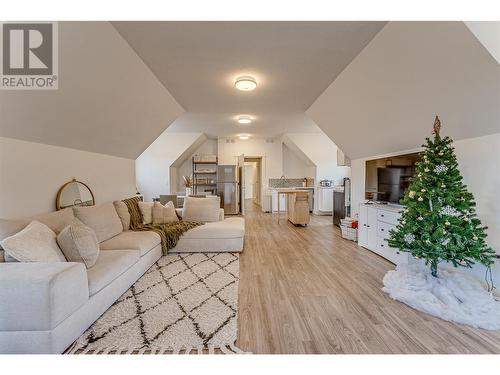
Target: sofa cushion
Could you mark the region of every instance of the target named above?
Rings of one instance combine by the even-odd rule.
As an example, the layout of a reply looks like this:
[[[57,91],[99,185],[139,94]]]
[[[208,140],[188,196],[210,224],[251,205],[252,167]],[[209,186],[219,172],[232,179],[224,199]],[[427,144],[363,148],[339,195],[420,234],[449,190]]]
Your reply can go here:
[[[100,243],[117,235],[123,231],[123,225],[116,211],[112,202],[108,202],[100,205],[84,207],[73,207],[74,215],[86,225],[94,230]]]
[[[89,294],[91,296],[97,293],[111,283],[136,263],[140,259],[139,250],[117,250],[115,251],[101,251],[97,260],[97,261],[93,267],[87,271]]]
[[[89,227],[84,225],[81,221],[76,218],[74,218],[71,224],[65,227],[57,236],[57,242],[68,262],[75,262],[84,263],[87,268],[91,268],[97,260],[99,253],[99,244],[95,232]]]
[[[140,255],[142,256],[161,243],[161,238],[157,233],[150,231],[126,231],[128,232],[123,232],[112,238],[101,243],[99,248],[102,250],[116,250],[131,249],[140,250]]]
[[[21,262],[62,262],[67,261],[58,246],[56,240],[56,235],[49,227],[42,223],[37,221],[33,221],[24,228],[24,229],[10,237],[5,238],[1,243],[5,251],[8,255]]]
[[[208,223],[191,229],[183,234],[181,238],[192,239],[212,239],[235,238],[239,238],[244,237],[245,231],[245,222],[243,218],[239,217],[233,217],[235,218],[230,218],[220,221]]]
[[[46,225],[57,234],[73,220],[74,216],[72,209],[70,208],[58,211],[36,215],[24,218],[14,219],[0,219],[0,241],[17,233],[24,229],[28,224],[34,220],[38,221]]]
[[[138,206],[142,215],[143,219],[143,224],[151,224],[152,222],[152,211],[154,204],[154,202],[146,202],[138,201]]]
[[[213,197],[200,198],[194,197],[186,197],[184,201],[183,209],[182,214],[183,220],[189,221],[210,222],[215,222],[219,220],[220,201],[220,197],[217,196]]]
[[[117,212],[118,215],[122,223],[123,228],[124,232],[130,229],[130,214],[126,205],[123,201],[114,201],[113,203]]]
[[[161,224],[175,222],[179,221],[173,202],[170,201],[163,205],[159,202],[154,202],[152,213],[153,224]]]

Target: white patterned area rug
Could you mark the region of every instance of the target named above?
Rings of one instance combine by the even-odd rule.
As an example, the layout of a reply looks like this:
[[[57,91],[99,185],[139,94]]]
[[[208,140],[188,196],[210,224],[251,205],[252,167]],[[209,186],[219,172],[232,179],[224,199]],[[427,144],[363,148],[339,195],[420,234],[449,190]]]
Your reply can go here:
[[[231,253],[191,253],[187,254],[170,254],[161,258],[90,327],[76,342],[69,353],[80,354],[88,353],[99,354],[146,354],[181,353],[185,354],[220,353],[243,353],[235,345],[237,334],[238,293],[239,271],[239,254]]]

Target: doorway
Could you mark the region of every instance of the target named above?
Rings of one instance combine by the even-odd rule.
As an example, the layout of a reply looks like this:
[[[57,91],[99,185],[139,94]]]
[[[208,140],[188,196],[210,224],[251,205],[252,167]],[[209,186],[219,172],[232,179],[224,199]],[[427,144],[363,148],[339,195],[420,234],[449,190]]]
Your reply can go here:
[[[261,204],[261,195],[262,157],[249,157],[245,156],[244,161],[244,187],[245,185],[244,194],[244,201],[247,206],[254,204],[260,206]]]

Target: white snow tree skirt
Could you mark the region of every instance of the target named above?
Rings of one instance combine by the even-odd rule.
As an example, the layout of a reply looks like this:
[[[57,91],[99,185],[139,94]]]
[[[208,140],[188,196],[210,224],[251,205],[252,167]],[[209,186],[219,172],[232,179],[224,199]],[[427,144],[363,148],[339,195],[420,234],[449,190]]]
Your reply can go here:
[[[500,330],[500,302],[495,300],[479,281],[472,276],[448,266],[439,267],[438,278],[433,277],[430,272],[430,268],[419,264],[398,265],[395,271],[388,271],[384,277],[382,290],[389,294],[391,298],[402,302],[418,310],[435,316],[445,320],[491,330]]]

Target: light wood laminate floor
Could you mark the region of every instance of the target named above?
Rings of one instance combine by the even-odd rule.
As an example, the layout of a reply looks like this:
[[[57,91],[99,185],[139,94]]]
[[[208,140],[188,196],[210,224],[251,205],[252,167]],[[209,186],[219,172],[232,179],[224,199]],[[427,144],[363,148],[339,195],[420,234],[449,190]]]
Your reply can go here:
[[[399,302],[390,299],[381,289],[383,276],[389,270],[395,268],[393,264],[354,243],[341,238],[339,229],[333,226],[330,216],[312,216],[310,224],[304,228],[295,226],[283,219],[278,224],[276,215],[262,213],[258,207],[247,201],[245,249],[240,258],[240,288],[237,344],[241,349],[255,353],[500,353],[500,333],[472,328],[447,322],[415,310]]]

